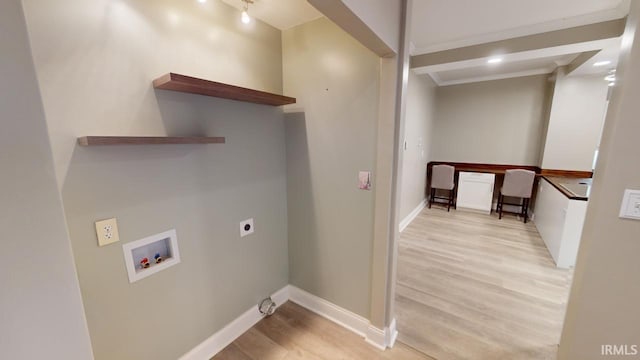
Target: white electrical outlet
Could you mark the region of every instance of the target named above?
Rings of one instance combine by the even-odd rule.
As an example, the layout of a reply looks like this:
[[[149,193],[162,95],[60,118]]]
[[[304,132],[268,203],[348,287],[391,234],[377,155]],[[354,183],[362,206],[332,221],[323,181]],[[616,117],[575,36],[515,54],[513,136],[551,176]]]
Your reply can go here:
[[[254,233],[254,222],[253,218],[240,222],[240,236],[243,237],[251,234]]]
[[[626,189],[624,194],[623,201],[621,207],[619,216],[622,218],[640,220],[640,190],[636,190]]]
[[[116,218],[99,221],[98,220],[95,224],[98,241],[99,246],[104,246],[109,244],[114,243],[119,241],[119,237],[117,223]]]

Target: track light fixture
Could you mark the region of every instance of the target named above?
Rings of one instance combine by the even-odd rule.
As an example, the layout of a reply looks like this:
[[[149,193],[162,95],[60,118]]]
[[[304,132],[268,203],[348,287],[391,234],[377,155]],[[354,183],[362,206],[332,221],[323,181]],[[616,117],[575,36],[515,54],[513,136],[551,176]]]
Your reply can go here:
[[[251,3],[252,5],[254,1],[252,0],[241,0],[245,3],[244,8],[241,15],[241,21],[245,24],[246,24],[250,23],[251,19],[251,18],[248,13],[249,6]]]

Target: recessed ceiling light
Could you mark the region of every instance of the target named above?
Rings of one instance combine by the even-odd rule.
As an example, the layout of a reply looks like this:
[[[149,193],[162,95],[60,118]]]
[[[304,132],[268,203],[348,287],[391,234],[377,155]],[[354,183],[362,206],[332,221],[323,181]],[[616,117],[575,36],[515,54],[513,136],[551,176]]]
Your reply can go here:
[[[492,64],[494,64],[499,63],[503,61],[503,58],[497,57],[495,58],[490,58],[487,62],[487,63]]]
[[[206,3],[207,0],[198,0],[199,3]]]
[[[608,65],[611,64],[611,61],[607,60],[603,61],[599,61],[593,64],[593,66],[597,67],[602,66]]]

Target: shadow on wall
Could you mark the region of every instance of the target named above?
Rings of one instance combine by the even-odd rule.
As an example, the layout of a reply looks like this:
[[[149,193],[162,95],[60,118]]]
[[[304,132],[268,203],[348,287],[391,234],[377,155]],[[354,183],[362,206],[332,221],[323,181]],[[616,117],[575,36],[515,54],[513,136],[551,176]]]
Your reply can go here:
[[[202,4],[196,1],[183,3],[172,0],[121,0],[120,10],[112,4],[110,10],[103,13],[111,15],[105,19],[105,24],[116,21],[125,23],[131,21],[136,23],[135,30],[145,29],[145,32],[133,31],[134,36],[142,37],[134,42],[148,44],[149,48],[139,49],[131,49],[131,54],[138,54],[141,56],[129,58],[130,64],[143,65],[138,61],[149,53],[155,51],[158,57],[170,59],[174,56],[162,52],[180,52],[193,55],[191,61],[172,64],[167,62],[167,71],[180,71],[185,68],[192,68],[188,62],[203,63],[211,62],[207,73],[189,74],[214,80],[257,89],[279,93],[282,91],[282,74],[267,65],[276,62],[281,62],[282,51],[280,46],[274,47],[273,43],[280,43],[280,31],[260,21],[255,21],[245,24],[240,21],[240,11],[220,1],[210,1]],[[161,39],[181,38],[189,40],[177,42],[173,47],[158,46],[154,48],[148,41],[159,35]],[[255,54],[267,55],[266,59]],[[255,84],[265,78],[269,80]],[[156,77],[164,74],[152,74]],[[220,68],[228,71],[220,72]]]
[[[319,257],[322,249],[320,245],[321,238],[316,221],[315,204],[313,194],[313,184],[311,171],[306,119],[305,112],[285,113],[284,117],[287,159],[287,213],[290,269],[296,271],[290,271],[290,284],[303,288],[305,284],[320,284],[321,279],[317,276],[322,270],[322,263]],[[305,289],[311,291],[317,289]]]
[[[155,91],[161,119],[169,135],[226,136],[227,144],[193,145],[138,145],[91,147],[75,147],[62,192],[67,220],[96,360],[147,358],[162,360],[176,359],[268,295],[288,284],[286,197],[286,161],[283,116],[279,108],[167,91]],[[134,284],[129,284],[123,259],[122,244],[174,228],[177,232],[182,263]],[[92,222],[117,216],[121,242],[98,248]],[[248,237],[239,239],[239,221],[255,218],[256,232]]]

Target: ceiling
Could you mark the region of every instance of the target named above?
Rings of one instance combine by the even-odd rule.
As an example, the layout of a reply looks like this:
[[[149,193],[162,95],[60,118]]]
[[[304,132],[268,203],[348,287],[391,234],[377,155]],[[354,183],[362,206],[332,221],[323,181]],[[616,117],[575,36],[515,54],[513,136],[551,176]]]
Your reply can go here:
[[[601,51],[569,75],[574,76],[581,76],[605,74],[617,67],[619,57],[623,39],[619,38],[609,40],[603,47]],[[593,66],[596,62],[610,61],[610,63],[604,66]]]
[[[478,64],[469,65],[462,68],[430,72],[429,74],[439,85],[450,85],[512,77],[519,76],[526,76],[551,73],[559,66],[566,65],[579,56],[579,52],[575,54],[560,55],[538,58],[528,59],[497,64],[488,64],[484,61]]]
[[[413,3],[411,37],[413,55],[433,52],[551,31],[622,18],[628,13],[630,0],[481,0],[415,0]]]
[[[312,6],[305,0],[254,0],[254,3],[249,6],[249,12],[250,16],[257,18],[270,25],[281,30],[285,30],[322,17],[323,15]],[[242,11],[245,3],[241,0],[222,0],[223,2],[232,6]]]
[[[502,45],[496,41],[512,39],[512,43],[522,41],[521,37],[623,18],[628,12],[629,0],[538,0],[534,1],[516,0],[415,0],[412,13],[412,55],[466,51],[462,48],[473,45],[484,46],[497,46],[495,52],[500,53]],[[414,68],[415,73],[430,75],[437,84],[441,86],[550,73],[560,66],[570,65],[572,71],[569,76],[582,76],[604,74],[616,67],[620,50],[621,41],[618,37],[556,46],[550,41],[548,47],[541,47],[533,50],[508,53],[500,57],[502,61],[493,65],[488,63],[489,57],[470,58],[460,61],[447,62]],[[608,65],[595,67],[595,62],[610,61]]]
[[[411,37],[412,55],[434,52],[518,37],[622,18],[627,14],[630,0],[481,0],[415,0],[413,4]],[[583,52],[596,50],[601,51],[575,70],[571,75],[586,75],[603,74],[616,66],[621,39],[612,39],[604,41],[523,52],[504,56],[502,63],[489,65],[486,58],[476,59],[415,69],[416,73],[429,74],[439,86],[539,74],[551,73],[559,66],[567,65]],[[249,14],[281,30],[285,30],[324,16],[305,0],[254,0],[249,9]],[[221,0],[242,11],[244,5],[243,0]],[[608,60],[612,62],[604,67],[593,67],[594,62]]]
[[[502,62],[495,64],[488,64],[488,58],[476,58],[462,61],[443,63],[415,68],[411,69],[418,74],[428,74],[438,86],[444,86],[517,77],[552,73],[557,67],[567,65],[571,63],[582,54],[597,51],[598,53],[573,70],[568,76],[583,76],[605,74],[616,67],[621,45],[621,37],[600,40],[521,52],[508,54],[501,56]],[[611,62],[607,65],[596,67],[594,63],[607,60]]]

